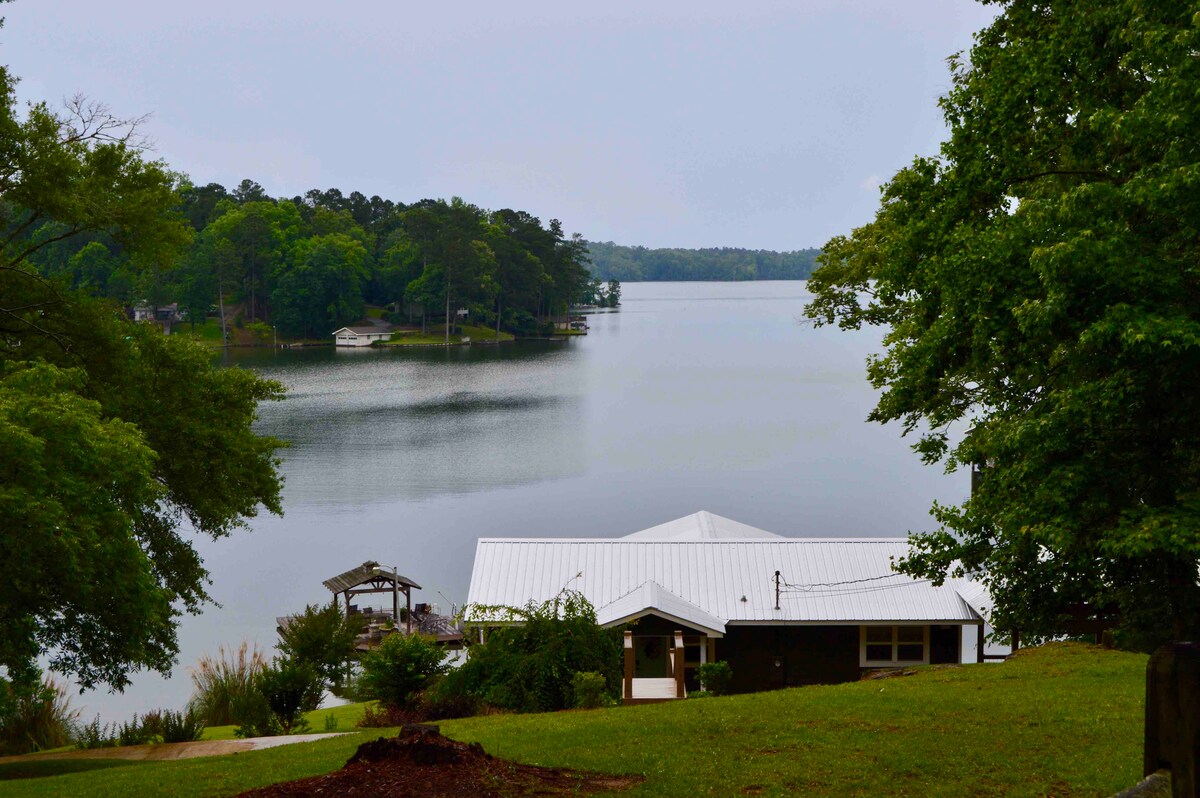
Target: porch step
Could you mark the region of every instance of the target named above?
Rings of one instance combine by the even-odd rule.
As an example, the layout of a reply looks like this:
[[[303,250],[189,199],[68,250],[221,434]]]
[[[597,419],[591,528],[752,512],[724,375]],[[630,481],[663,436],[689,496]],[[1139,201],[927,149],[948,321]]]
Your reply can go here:
[[[632,683],[632,700],[670,700],[676,698],[676,681],[672,678],[633,678]]]

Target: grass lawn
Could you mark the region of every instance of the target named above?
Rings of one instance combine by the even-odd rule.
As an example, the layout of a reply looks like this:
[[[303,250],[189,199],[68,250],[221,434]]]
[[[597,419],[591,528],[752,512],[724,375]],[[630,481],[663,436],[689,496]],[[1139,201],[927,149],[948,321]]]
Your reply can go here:
[[[1024,651],[1008,663],[921,670],[909,677],[654,705],[539,715],[497,715],[440,723],[443,732],[457,739],[481,742],[489,753],[533,764],[645,775],[647,781],[622,796],[760,796],[1108,796],[1140,780],[1145,656],[1076,645],[1060,644]],[[300,745],[215,758],[153,763],[4,782],[5,796],[229,795],[252,786],[311,775],[340,767],[361,741],[377,735],[377,731]]]
[[[431,326],[425,334],[415,331],[400,331],[393,333],[392,339],[379,345],[386,346],[433,345],[444,344],[446,340],[444,328],[440,329]],[[461,343],[463,336],[469,337],[473,342],[484,341],[497,341],[504,342],[514,340],[514,335],[501,331],[497,339],[495,328],[460,325],[461,334],[451,334],[449,338],[451,344]]]
[[[216,318],[208,319],[202,324],[197,324],[194,330],[189,322],[178,323],[172,326],[172,334],[187,336],[204,343],[219,346],[222,342],[220,320]],[[232,322],[229,326],[232,328]]]
[[[311,727],[306,733],[323,733],[327,731],[355,731],[358,720],[362,717],[366,703],[357,703],[316,710],[305,715]],[[201,739],[206,740],[219,740],[236,739],[235,733],[236,725],[206,727]],[[333,729],[326,729],[326,722],[331,716],[337,724]],[[376,702],[368,702],[372,705]]]

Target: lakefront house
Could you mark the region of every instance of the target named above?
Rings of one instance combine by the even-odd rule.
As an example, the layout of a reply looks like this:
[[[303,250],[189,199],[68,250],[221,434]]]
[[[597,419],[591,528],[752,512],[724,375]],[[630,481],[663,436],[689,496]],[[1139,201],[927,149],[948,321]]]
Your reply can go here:
[[[498,620],[479,608],[522,605],[551,599],[565,589],[577,590],[593,604],[602,627],[626,627],[626,700],[680,697],[700,687],[697,670],[705,662],[723,660],[732,667],[732,691],[745,692],[808,684],[853,681],[872,669],[982,660],[988,597],[982,585],[967,579],[948,579],[941,586],[892,571],[892,563],[907,554],[906,538],[789,538],[703,511],[619,538],[486,538],[478,540],[468,599],[466,623],[485,626]]]

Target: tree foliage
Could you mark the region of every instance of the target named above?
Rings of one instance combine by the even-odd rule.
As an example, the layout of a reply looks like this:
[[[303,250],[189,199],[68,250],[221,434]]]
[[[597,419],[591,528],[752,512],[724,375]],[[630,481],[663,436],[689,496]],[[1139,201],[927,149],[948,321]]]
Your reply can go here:
[[[606,682],[609,695],[616,695],[621,686],[621,630],[603,629],[597,624],[594,610],[583,594],[565,589],[558,597],[542,603],[531,602],[522,608],[478,608],[492,615],[503,614],[506,624],[488,629],[485,642],[469,645],[467,662],[448,675],[438,689],[443,693],[472,695],[494,706],[521,712],[555,711],[575,706],[574,678],[579,672],[599,673]]]
[[[798,280],[808,278],[815,267],[819,250],[808,249],[786,252],[724,248],[685,249],[681,248],[653,248],[617,245],[611,242],[585,242],[592,265],[591,272],[597,279],[628,281],[688,281]]]
[[[1075,3],[1011,0],[991,26],[978,34],[968,57],[951,58],[952,88],[940,103],[951,134],[938,157],[917,159],[891,179],[874,222],[828,243],[810,285],[817,297],[807,311],[819,323],[886,325],[885,352],[867,365],[870,379],[883,393],[870,418],[920,432],[915,448],[927,462],[944,461],[949,469],[977,464],[987,467],[978,491],[962,507],[934,507],[941,529],[914,538],[903,571],[940,579],[947,573],[980,572],[994,594],[996,626],[1053,635],[1070,604],[1119,608],[1129,642],[1150,645],[1162,638],[1200,633],[1196,562],[1200,552],[1200,326],[1200,107],[1200,23],[1193,3],[1089,0]]]
[[[37,103],[18,115],[8,71],[0,67],[0,453],[0,558],[6,577],[0,585],[0,663],[16,683],[36,681],[36,659],[45,656],[54,670],[74,675],[83,686],[123,687],[134,669],[169,670],[177,650],[175,628],[181,612],[198,612],[206,600],[208,575],[188,536],[193,532],[215,538],[227,535],[263,507],[280,513],[275,440],[256,436],[250,428],[259,401],[281,397],[282,387],[239,370],[215,368],[207,352],[130,322],[109,302],[72,289],[69,276],[44,268],[48,256],[60,257],[70,244],[80,276],[119,264],[105,279],[122,270],[144,286],[152,286],[189,245],[192,233],[176,209],[175,179],[161,162],[146,160],[136,138],[137,120],[117,119],[102,106],[76,97],[59,113]]]
[[[363,695],[392,706],[403,708],[411,706],[417,696],[431,684],[431,680],[447,671],[448,667],[445,663],[445,650],[432,639],[421,635],[393,633],[385,637],[380,645],[366,653],[361,660],[362,672],[358,689]]]
[[[307,605],[301,614],[291,617],[280,629],[280,638],[277,648],[288,659],[309,663],[322,678],[327,686],[337,688],[343,685],[346,674],[346,665],[354,649],[354,644],[358,631],[357,625],[334,602],[325,606]]]

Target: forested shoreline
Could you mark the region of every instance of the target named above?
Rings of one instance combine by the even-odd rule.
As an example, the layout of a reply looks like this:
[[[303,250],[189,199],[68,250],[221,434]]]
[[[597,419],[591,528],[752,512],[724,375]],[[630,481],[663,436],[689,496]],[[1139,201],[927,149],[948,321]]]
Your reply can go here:
[[[410,205],[339,189],[313,190],[291,198],[271,198],[258,183],[245,179],[231,191],[216,183],[198,186],[183,178],[177,182],[178,214],[191,230],[191,239],[182,248],[144,264],[128,257],[119,238],[99,231],[79,233],[38,248],[30,260],[43,275],[65,281],[69,287],[131,307],[142,303],[157,309],[177,302],[181,313],[193,322],[214,315],[228,323],[269,325],[288,338],[318,338],[363,318],[367,304],[388,307],[396,320],[443,321],[465,308],[474,319],[522,335],[542,331],[548,319],[592,298],[594,284],[588,273],[586,249],[579,235],[568,237],[556,219],[546,225],[527,212],[508,209],[489,211],[459,199],[425,199]],[[22,232],[34,241],[55,236],[58,222],[48,221]]]
[[[708,248],[700,249],[666,248],[653,249],[640,246],[625,246],[607,242],[586,241],[586,246],[592,264],[591,271],[594,278],[624,282],[647,281],[726,281],[807,279],[815,268],[820,249],[814,248],[785,252],[731,248]]]

